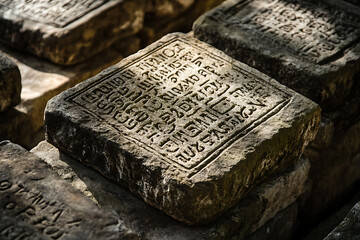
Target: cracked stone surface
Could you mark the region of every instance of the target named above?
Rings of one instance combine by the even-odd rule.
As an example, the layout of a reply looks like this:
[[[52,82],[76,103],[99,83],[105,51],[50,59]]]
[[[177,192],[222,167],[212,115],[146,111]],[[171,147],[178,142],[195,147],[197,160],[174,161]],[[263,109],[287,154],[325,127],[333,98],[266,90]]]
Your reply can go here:
[[[320,115],[319,107],[312,101],[291,90],[265,75],[229,57],[222,52],[189,36],[182,34],[169,34],[150,46],[102,72],[96,76],[60,94],[49,101],[45,111],[45,121],[46,139],[69,155],[94,168],[107,177],[121,184],[150,204],[162,210],[174,218],[189,224],[203,224],[213,220],[239,201],[251,189],[273,173],[282,171],[291,163],[299,158],[306,144],[315,137]]]

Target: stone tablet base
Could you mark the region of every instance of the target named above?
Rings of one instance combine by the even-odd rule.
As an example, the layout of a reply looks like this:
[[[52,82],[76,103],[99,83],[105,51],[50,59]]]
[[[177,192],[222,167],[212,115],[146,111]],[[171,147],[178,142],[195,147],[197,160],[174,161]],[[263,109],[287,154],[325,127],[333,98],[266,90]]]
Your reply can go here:
[[[60,178],[48,165],[36,156],[17,145],[3,140],[0,144],[0,239],[8,240],[17,239],[89,239],[97,240],[100,239],[134,239],[135,235],[128,229],[116,218],[109,213],[97,207],[96,205],[68,183]]]
[[[207,225],[199,227],[190,227],[177,222],[160,211],[150,206],[127,191],[105,178],[97,172],[83,165],[65,154],[47,142],[43,141],[35,148],[30,151],[41,158],[51,166],[61,177],[69,182],[101,207],[115,214],[122,223],[144,239],[227,239],[231,237],[235,239],[243,239],[252,232],[255,240],[259,233],[266,238],[260,239],[271,239],[282,231],[281,236],[289,236],[297,215],[296,199],[305,189],[308,172],[310,166],[308,160],[301,159],[283,174],[274,177],[249,193],[249,195],[217,220]]]
[[[123,57],[135,52],[139,49],[140,41],[136,36],[121,40],[101,53],[83,63],[67,67],[58,66],[41,59],[32,56],[0,45],[0,54],[6,55],[14,61],[19,67],[22,79],[21,103],[16,108],[16,110],[12,110],[2,113],[0,125],[0,140],[9,139],[18,143],[29,149],[35,146],[39,141],[35,139],[37,135],[45,137],[42,129],[43,125],[44,111],[47,101],[54,96],[84,80],[96,74],[105,68],[120,61]]]

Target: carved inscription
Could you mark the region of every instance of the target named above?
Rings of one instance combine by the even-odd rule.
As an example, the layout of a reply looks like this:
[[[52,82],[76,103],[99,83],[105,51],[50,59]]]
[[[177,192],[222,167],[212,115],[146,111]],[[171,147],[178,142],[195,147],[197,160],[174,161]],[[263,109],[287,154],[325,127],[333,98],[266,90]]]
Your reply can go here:
[[[254,75],[231,63],[187,41],[175,38],[126,66],[77,92],[67,99],[91,112],[124,135],[127,139],[131,139],[167,162],[195,171],[200,167],[207,164],[231,144],[277,111],[286,103],[290,96]]]
[[[341,51],[360,38],[360,31],[357,25],[360,19],[339,9],[333,7],[323,6],[319,7],[313,4],[304,1],[294,0],[266,0],[262,1],[254,1],[254,6],[256,6],[256,10],[244,17],[238,17],[235,15],[242,10],[244,5],[249,4],[247,1],[241,1],[236,5],[226,11],[226,17],[220,13],[210,19],[218,21],[225,21],[232,26],[240,27],[243,29],[255,29],[259,34],[263,35],[269,39],[274,40],[289,48],[296,53],[300,54],[315,62],[320,63],[325,61]]]
[[[63,1],[59,0],[0,0],[0,7],[10,8],[13,12],[13,13],[22,17],[33,20],[61,27],[63,27],[72,22],[76,20],[89,12],[94,9],[108,1],[106,0],[67,0]]]
[[[34,233],[34,231],[21,226],[20,222],[26,222],[33,226],[38,231],[52,239],[61,239],[66,237],[69,231],[69,229],[80,226],[82,219],[76,218],[71,218],[69,215],[71,211],[67,210],[64,206],[55,200],[51,199],[45,199],[41,191],[29,189],[21,183],[12,182],[10,179],[0,179],[0,218],[2,214],[5,218],[9,218],[9,223],[2,222],[0,225],[0,239],[29,239]],[[10,219],[15,219],[15,222],[11,222]],[[65,214],[67,218],[63,218]]]

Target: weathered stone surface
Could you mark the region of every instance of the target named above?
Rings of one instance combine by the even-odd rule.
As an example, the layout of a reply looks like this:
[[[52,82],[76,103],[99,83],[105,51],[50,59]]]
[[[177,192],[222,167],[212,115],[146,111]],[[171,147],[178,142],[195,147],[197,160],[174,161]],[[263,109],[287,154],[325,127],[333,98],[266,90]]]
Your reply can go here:
[[[277,229],[292,225],[294,216],[297,211],[290,210],[292,216],[287,218],[286,225],[270,219],[279,218],[278,213],[294,202],[295,200],[304,190],[310,164],[307,159],[301,159],[283,173],[273,177],[250,192],[245,199],[238,203],[221,217],[209,224],[201,227],[194,227],[186,226],[172,219],[161,212],[145,203],[103,176],[60,151],[52,145],[47,142],[43,141],[35,148],[30,151],[41,158],[51,166],[61,177],[69,182],[101,207],[114,213],[124,225],[130,228],[144,239],[228,239],[232,236],[242,240],[252,232],[256,232],[261,226],[266,226],[265,228]],[[274,236],[275,232],[271,230],[266,236]],[[285,214],[280,213],[282,217]]]
[[[297,218],[297,206],[296,202],[291,205],[282,211],[278,213],[275,217],[268,222],[261,228],[246,238],[248,240],[272,240],[274,239],[279,240],[287,240],[292,239],[292,236]],[[235,237],[232,239],[240,239]]]
[[[233,0],[228,0],[218,7],[200,17],[194,24],[194,36],[217,47],[237,59],[273,77],[287,86],[299,92],[320,104],[323,110],[334,109],[345,101],[351,92],[354,85],[357,81],[354,76],[360,69],[360,9],[355,6],[350,7],[344,1],[319,1],[315,3],[297,0],[257,0],[253,1]]]
[[[206,223],[231,207],[253,187],[272,173],[283,169],[291,162],[298,159],[306,144],[314,137],[318,124],[320,112],[319,107],[313,102],[255,70],[229,57],[211,46],[183,34],[169,34],[154,44],[81,84],[62,93],[48,102],[45,113],[45,127],[47,140],[75,158],[96,169],[106,176],[122,184],[151,204],[177,219],[190,224]]]
[[[121,225],[117,219],[110,214],[98,208],[95,204],[85,197],[77,190],[63,180],[54,172],[49,168],[47,164],[34,155],[19,146],[6,141],[0,142],[0,213],[0,239],[39,239],[72,239],[125,239],[134,238],[135,235]]]
[[[33,0],[24,2],[20,0],[0,0],[0,40],[4,43],[8,44],[16,48],[27,51],[40,57],[46,58],[55,63],[63,65],[74,64],[87,59],[105,49],[119,39],[127,37],[134,34],[141,29],[144,16],[145,1],[139,0],[121,0],[109,1],[103,0],[71,1],[51,1],[47,0],[37,1]]]
[[[187,32],[191,31],[193,23],[200,15],[209,10],[220,4],[223,0],[192,1],[190,1],[194,3],[188,6],[189,1],[185,0],[182,4],[182,8],[177,8],[173,11],[167,10],[165,16],[163,12],[164,7],[166,9],[170,8],[171,10],[177,4],[179,4],[178,1],[171,1],[167,0],[163,1],[162,0],[158,1],[155,0],[152,4],[149,0],[150,7],[149,11],[145,16],[144,26],[139,33],[142,41],[141,46],[145,47],[159,39],[163,36],[169,33],[174,32]],[[181,17],[177,16],[181,13]]]
[[[323,214],[331,207],[337,204],[342,197],[353,191],[355,182],[360,180],[360,120],[349,128],[339,131],[334,137],[334,141],[327,147],[323,149],[306,148],[305,154],[309,159],[311,163],[310,173],[309,177],[312,183],[312,188],[308,191],[310,191],[300,204],[300,212],[308,222],[315,219]]]
[[[160,18],[166,17],[166,18],[178,16],[180,13],[188,9],[194,2],[194,0],[150,0],[146,2],[146,14],[149,15],[149,19]]]
[[[73,66],[61,67],[56,65],[21,52],[0,45],[0,53],[5,55],[12,59],[19,67],[22,77],[22,83],[21,102],[12,113],[5,113],[0,117],[5,120],[0,123],[0,139],[9,139],[30,149],[34,147],[39,141],[36,140],[34,135],[42,135],[42,141],[44,138],[44,132],[42,129],[44,121],[44,111],[47,101],[52,97],[88,78],[95,75],[102,70],[118,62],[124,57],[137,51],[140,46],[140,42],[138,38],[134,37],[130,37],[125,39],[117,41],[109,48],[96,55],[90,60]]]
[[[350,239],[355,240],[359,240],[360,238],[360,203],[357,203],[350,211],[341,224],[335,228],[324,240],[346,240]]]
[[[1,112],[20,103],[21,81],[21,76],[18,68],[16,64],[4,55],[0,54],[0,112]]]
[[[318,222],[315,227],[307,236],[301,239],[304,240],[314,240],[323,239],[328,235],[343,221],[346,216],[354,206],[356,203],[360,201],[360,191],[357,191],[357,194],[345,203],[344,203],[343,204],[340,209],[336,209],[331,215],[324,220],[322,219],[320,223]],[[343,198],[343,203],[347,200],[346,198]],[[330,211],[328,211],[329,215]]]

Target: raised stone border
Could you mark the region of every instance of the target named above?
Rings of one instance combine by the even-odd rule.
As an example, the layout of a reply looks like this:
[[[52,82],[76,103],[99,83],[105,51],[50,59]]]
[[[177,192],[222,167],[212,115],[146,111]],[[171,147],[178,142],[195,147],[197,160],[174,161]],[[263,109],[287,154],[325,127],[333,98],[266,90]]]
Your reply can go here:
[[[315,135],[319,119],[319,107],[314,103],[257,71],[230,58],[225,54],[210,46],[184,34],[169,34],[157,42],[83,83],[61,94],[49,101],[45,112],[45,124],[47,140],[71,156],[98,170],[104,175],[126,186],[149,203],[161,209],[175,218],[190,224],[202,224],[212,220],[239,201],[249,190],[271,173],[280,171],[294,160],[298,159],[305,146]]]

